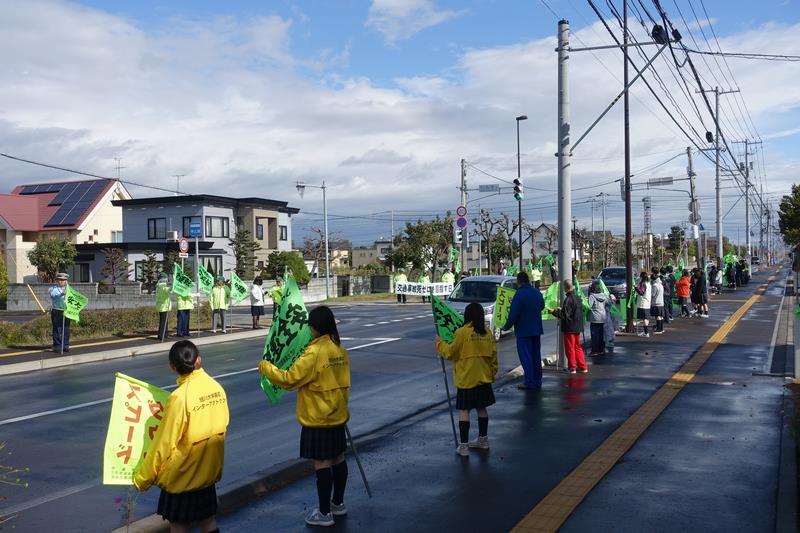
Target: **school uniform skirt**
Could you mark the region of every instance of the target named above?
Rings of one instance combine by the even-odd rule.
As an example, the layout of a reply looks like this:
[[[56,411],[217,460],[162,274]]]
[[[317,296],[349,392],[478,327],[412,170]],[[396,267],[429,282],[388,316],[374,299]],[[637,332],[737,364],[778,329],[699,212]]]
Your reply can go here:
[[[457,388],[456,408],[460,410],[467,410],[487,407],[495,403],[495,397],[493,391],[492,384],[486,383],[473,388],[464,389]]]
[[[258,306],[251,306],[251,316],[255,317],[259,317],[264,315],[264,308],[263,304]]]
[[[333,459],[344,453],[347,447],[346,435],[344,425],[320,428],[302,426],[300,442],[300,457],[309,459],[322,460]]]
[[[664,315],[664,310],[663,306],[651,306],[651,310],[650,311],[651,317],[659,317],[659,316],[663,317]]]
[[[188,524],[205,520],[217,514],[217,496],[214,483],[206,488],[182,493],[170,493],[162,488],[157,507],[157,513],[170,522],[181,524]]]

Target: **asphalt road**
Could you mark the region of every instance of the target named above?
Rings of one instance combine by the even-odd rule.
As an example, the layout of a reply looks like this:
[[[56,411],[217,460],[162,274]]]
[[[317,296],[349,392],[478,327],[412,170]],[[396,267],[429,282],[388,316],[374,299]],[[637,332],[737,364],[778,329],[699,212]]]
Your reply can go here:
[[[31,470],[22,476],[29,487],[0,486],[1,494],[7,498],[0,506],[0,514],[19,514],[14,522],[18,531],[107,531],[122,524],[124,512],[117,499],[125,500],[128,492],[124,487],[108,487],[101,484],[102,453],[113,391],[114,373],[118,371],[162,387],[175,384],[164,354],[88,364],[18,375],[0,377],[0,443],[6,442],[2,463]],[[344,345],[350,350],[352,367],[351,430],[357,437],[445,399],[440,362],[435,356],[431,312],[428,305],[364,304],[335,308]],[[294,393],[287,394],[278,406],[269,406],[259,386],[255,367],[260,357],[263,339],[209,345],[202,351],[204,366],[226,389],[232,414],[226,445],[225,472],[219,488],[272,465],[297,457],[299,430],[294,414]],[[500,373],[518,366],[512,335],[500,341]],[[132,510],[135,519],[155,512],[158,490],[137,496]],[[554,351],[554,322],[548,320],[543,345],[544,353]]]

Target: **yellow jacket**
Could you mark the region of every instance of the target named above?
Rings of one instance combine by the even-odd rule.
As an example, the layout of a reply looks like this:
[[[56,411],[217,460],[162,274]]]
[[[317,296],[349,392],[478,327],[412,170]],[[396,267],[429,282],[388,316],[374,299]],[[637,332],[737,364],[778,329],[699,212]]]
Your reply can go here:
[[[268,378],[275,385],[285,389],[298,389],[296,408],[297,421],[305,427],[334,427],[346,423],[349,418],[348,406],[350,383],[350,365],[348,352],[342,346],[337,346],[329,336],[325,335],[312,340],[305,349],[303,353],[288,370],[281,370],[266,360],[262,360],[259,366],[260,373]]]
[[[158,282],[156,286],[155,304],[157,312],[167,312],[171,310],[171,303],[170,296],[173,289],[165,282]]]
[[[229,413],[225,390],[201,368],[188,374],[179,376],[177,382],[179,386],[169,397],[160,426],[148,452],[134,472],[133,481],[138,490],[144,491],[154,484],[171,493],[179,493],[202,489],[221,479],[224,456],[224,440],[229,418]]]
[[[282,301],[284,291],[283,287],[280,287],[276,285],[270,289],[269,293],[270,297],[273,301],[273,303],[278,304]]]
[[[488,329],[486,335],[480,335],[475,332],[471,324],[467,324],[455,332],[453,343],[449,344],[440,339],[436,343],[437,350],[444,358],[452,361],[454,366],[454,380],[457,387],[463,389],[474,388],[482,384],[493,382],[498,368],[498,364],[496,344],[493,336]]]
[[[192,296],[186,296],[186,297],[176,294],[176,304],[177,310],[193,310],[194,304]]]
[[[210,295],[210,304],[212,309],[222,309],[226,310],[229,308],[230,290],[228,286],[224,285],[215,285],[212,289]]]

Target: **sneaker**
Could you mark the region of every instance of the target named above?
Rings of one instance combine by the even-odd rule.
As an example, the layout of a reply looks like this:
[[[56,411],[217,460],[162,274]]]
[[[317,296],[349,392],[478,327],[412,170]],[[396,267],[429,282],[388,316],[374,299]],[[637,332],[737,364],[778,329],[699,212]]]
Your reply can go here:
[[[639,332],[641,333],[638,333],[638,337],[644,337],[649,336],[643,332]]]
[[[709,315],[707,314],[703,314],[699,316],[701,316],[701,318],[709,318]]]
[[[328,527],[333,526],[335,522],[332,514],[322,514],[318,508],[315,508],[305,519],[305,523],[309,525],[315,526],[319,526]]]
[[[332,516],[343,516],[347,514],[347,509],[344,502],[337,504],[331,501],[330,506]]]
[[[488,436],[479,436],[476,440],[469,443],[468,446],[469,448],[478,449],[489,449],[490,446]]]
[[[563,371],[561,372],[568,374],[576,374],[576,370],[572,369],[565,368],[561,370]]]
[[[214,329],[213,328],[212,333],[217,333],[217,331],[218,330]]]
[[[584,374],[588,374],[589,372],[589,370],[588,369],[585,369],[581,370],[577,370],[577,373]]]
[[[456,452],[459,456],[465,457],[469,456],[469,444],[467,443],[463,443],[463,442],[458,445]]]
[[[658,331],[655,331],[654,334],[656,335],[660,335],[664,333],[664,331],[662,330]]]

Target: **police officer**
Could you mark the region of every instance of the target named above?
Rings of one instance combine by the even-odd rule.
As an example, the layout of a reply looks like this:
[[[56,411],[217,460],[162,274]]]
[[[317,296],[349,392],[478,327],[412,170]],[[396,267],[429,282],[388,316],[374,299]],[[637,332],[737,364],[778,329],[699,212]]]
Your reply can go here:
[[[70,320],[64,317],[65,303],[68,276],[65,272],[56,274],[56,283],[49,289],[49,293],[52,303],[51,315],[53,346],[53,351],[61,353],[63,346],[63,352],[69,352],[70,324]]]

